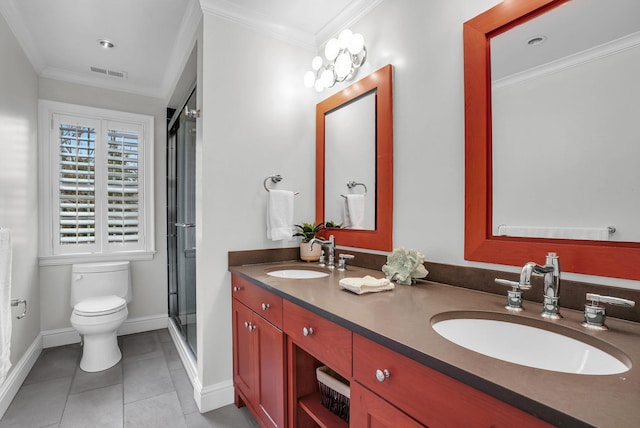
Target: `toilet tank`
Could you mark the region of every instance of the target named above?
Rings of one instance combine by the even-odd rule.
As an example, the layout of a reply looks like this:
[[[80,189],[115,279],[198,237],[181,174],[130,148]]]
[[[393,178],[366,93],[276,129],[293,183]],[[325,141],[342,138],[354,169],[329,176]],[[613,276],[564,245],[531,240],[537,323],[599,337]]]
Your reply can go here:
[[[100,296],[115,295],[123,298],[129,303],[132,298],[130,272],[130,263],[127,261],[123,262],[110,262],[96,263],[76,264],[72,265],[70,303],[72,308],[77,303],[87,298]]]

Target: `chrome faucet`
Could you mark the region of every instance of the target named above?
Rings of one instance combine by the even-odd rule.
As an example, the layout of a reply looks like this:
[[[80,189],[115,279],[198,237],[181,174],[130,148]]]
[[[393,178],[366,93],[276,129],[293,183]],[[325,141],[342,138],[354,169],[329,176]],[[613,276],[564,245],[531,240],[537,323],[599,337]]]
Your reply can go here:
[[[316,237],[312,238],[309,242],[309,246],[308,247],[310,251],[313,249],[313,245],[317,243],[328,248],[329,252],[328,258],[327,267],[331,268],[335,266],[335,240],[334,235],[330,235],[329,240],[322,240]]]
[[[533,262],[528,262],[523,266],[521,274],[521,283],[530,285],[531,274],[535,275],[544,276],[543,301],[543,305],[542,316],[546,318],[555,319],[561,318],[558,305],[559,299],[560,277],[560,270],[559,259],[556,253],[550,252],[546,257],[545,265],[541,266]]]
[[[533,262],[529,262],[524,265],[521,271],[519,282],[500,279],[495,279],[496,283],[512,287],[512,290],[508,292],[506,309],[513,311],[522,311],[522,295],[521,290],[529,290],[531,287],[531,276],[534,275],[544,276],[543,303],[543,310],[541,314],[544,318],[557,319],[561,318],[558,303],[559,299],[560,277],[560,268],[558,256],[554,253],[549,252],[547,256],[544,267]]]

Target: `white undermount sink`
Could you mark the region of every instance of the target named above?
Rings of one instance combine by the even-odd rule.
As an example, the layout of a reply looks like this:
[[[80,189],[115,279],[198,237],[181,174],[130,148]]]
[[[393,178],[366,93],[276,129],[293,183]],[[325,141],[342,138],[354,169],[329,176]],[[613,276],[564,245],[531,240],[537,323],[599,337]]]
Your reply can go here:
[[[301,268],[282,268],[284,269],[279,269],[267,271],[267,275],[280,278],[293,279],[309,279],[320,278],[328,276],[328,273],[323,271]]]
[[[477,312],[462,312],[460,313],[446,313],[433,318],[432,327],[436,332],[448,340],[467,349],[508,362],[530,367],[559,372],[587,375],[607,375],[623,373],[630,369],[631,364],[622,352],[611,351],[619,355],[618,357],[597,347],[585,342],[563,334],[545,329],[545,321],[528,319],[508,315]],[[598,340],[585,335],[585,339],[594,344],[598,344]],[[580,337],[580,333],[572,332],[571,336]],[[522,322],[538,325],[542,328],[524,324]],[[608,346],[603,343],[603,348]]]

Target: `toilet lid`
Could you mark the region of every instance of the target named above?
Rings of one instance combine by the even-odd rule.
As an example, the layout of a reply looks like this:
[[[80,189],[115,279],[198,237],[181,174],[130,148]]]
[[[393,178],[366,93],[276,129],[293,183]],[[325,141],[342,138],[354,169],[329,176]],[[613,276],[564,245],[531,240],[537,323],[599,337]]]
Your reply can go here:
[[[81,316],[97,316],[110,314],[118,311],[126,307],[126,300],[120,297],[113,295],[103,296],[87,298],[77,303],[74,307],[74,313]]]

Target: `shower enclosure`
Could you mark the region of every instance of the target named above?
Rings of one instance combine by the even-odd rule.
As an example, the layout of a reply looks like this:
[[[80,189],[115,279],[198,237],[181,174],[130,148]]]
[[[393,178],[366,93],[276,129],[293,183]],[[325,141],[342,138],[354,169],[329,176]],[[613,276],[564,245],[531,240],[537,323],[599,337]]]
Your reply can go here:
[[[196,89],[194,88],[182,109],[175,112],[168,125],[167,154],[167,237],[168,251],[169,313],[195,357],[197,348],[196,335],[196,277],[195,212],[196,110]]]

